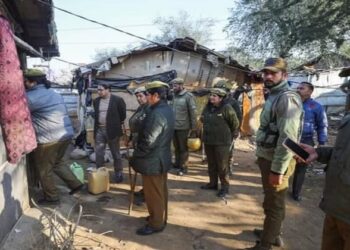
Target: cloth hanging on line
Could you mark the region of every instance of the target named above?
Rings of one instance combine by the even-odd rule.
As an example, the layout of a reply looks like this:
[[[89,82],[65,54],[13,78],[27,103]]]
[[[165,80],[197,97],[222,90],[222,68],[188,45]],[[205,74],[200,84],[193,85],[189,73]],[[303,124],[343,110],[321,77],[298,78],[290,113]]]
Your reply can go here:
[[[25,92],[22,72],[20,68],[20,65],[11,27],[7,19],[1,16],[0,17],[0,120],[4,142],[7,152],[7,158],[10,163],[16,163],[21,159],[22,155],[30,152],[37,147],[35,132],[32,123],[30,112],[28,108]]]

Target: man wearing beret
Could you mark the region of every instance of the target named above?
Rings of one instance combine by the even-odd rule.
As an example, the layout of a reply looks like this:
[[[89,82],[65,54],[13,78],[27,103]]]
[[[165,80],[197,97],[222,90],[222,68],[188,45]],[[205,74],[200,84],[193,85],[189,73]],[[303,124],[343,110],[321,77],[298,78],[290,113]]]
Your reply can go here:
[[[181,78],[175,78],[169,83],[173,86],[174,96],[172,101],[172,105],[175,117],[175,129],[174,133],[173,142],[175,150],[175,162],[174,167],[179,170],[178,174],[182,175],[187,172],[188,149],[187,144],[188,135],[190,130],[194,130],[196,127],[196,104],[193,95],[184,88],[184,80]]]
[[[168,193],[167,186],[167,173],[171,167],[171,142],[174,131],[174,116],[171,107],[167,104],[168,84],[158,81],[154,81],[146,85],[146,93],[149,106],[149,110],[143,124],[143,129],[139,132],[137,146],[134,152],[130,163],[134,170],[142,174],[143,180],[143,187],[145,200],[149,214],[146,225],[135,232],[139,235],[149,235],[163,231],[167,222]]]
[[[26,91],[28,100],[28,104],[37,138],[38,146],[34,151],[29,154],[29,163],[30,167],[34,167],[39,177],[44,196],[36,202],[42,205],[58,204],[59,200],[59,193],[53,178],[53,173],[60,177],[67,185],[71,190],[70,195],[82,189],[83,185],[68,168],[64,159],[64,155],[74,135],[73,128],[62,97],[57,93],[50,89],[50,85],[46,79],[46,75],[40,70],[36,69],[27,69],[24,74]]]
[[[232,88],[232,84],[230,83],[226,80],[222,79],[217,82],[214,86],[215,88],[219,88],[225,90],[227,94],[225,100],[224,100],[227,104],[231,105],[234,110],[239,121],[239,125],[237,129],[234,132],[233,140],[238,138],[239,134],[240,127],[243,117],[242,111],[239,103],[233,96],[230,92]],[[231,144],[231,149],[230,153],[229,162],[230,175],[234,174],[233,173],[234,155],[234,141],[232,141]]]
[[[294,173],[295,163],[293,156],[282,144],[287,137],[295,141],[299,141],[301,127],[303,116],[303,106],[300,97],[296,92],[289,90],[287,79],[287,65],[283,58],[268,58],[265,63],[262,73],[265,87],[269,89],[270,94],[265,103],[260,118],[260,126],[257,133],[256,138],[257,145],[256,154],[258,158],[257,162],[261,171],[264,194],[264,200],[263,205],[265,216],[263,230],[255,229],[254,232],[260,239],[254,247],[248,249],[263,250],[272,249],[272,245],[282,245],[281,238],[281,229],[285,214],[285,200],[288,188],[288,183],[290,176]]]
[[[203,111],[201,117],[203,124],[203,141],[206,154],[207,155],[208,165],[209,183],[200,187],[205,190],[218,190],[218,180],[220,180],[221,186],[217,196],[224,199],[229,192],[229,167],[228,167],[230,152],[230,148],[233,137],[234,131],[238,128],[239,122],[235,112],[231,105],[226,103],[224,100],[227,94],[226,91],[220,88],[213,88],[211,91],[208,102]]]

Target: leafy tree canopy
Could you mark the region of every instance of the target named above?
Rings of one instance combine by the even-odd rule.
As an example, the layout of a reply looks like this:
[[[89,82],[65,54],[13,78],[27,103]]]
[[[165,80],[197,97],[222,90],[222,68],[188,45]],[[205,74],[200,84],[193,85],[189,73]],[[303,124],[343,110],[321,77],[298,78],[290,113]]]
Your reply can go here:
[[[174,39],[179,38],[190,37],[194,39],[199,43],[204,45],[208,45],[212,40],[212,29],[215,24],[215,20],[209,18],[205,18],[193,19],[188,13],[184,11],[180,11],[177,16],[163,17],[158,17],[154,20],[154,24],[159,27],[160,31],[160,35],[149,36],[150,39],[160,43],[168,43]]]
[[[316,1],[308,0],[237,0],[235,8],[231,9],[231,16],[229,19],[229,23],[225,28],[233,42],[233,45],[251,53],[262,56],[271,55],[278,55],[283,57],[287,57],[294,54],[306,53],[319,54],[324,51],[337,50],[350,40],[350,0],[320,0]]]

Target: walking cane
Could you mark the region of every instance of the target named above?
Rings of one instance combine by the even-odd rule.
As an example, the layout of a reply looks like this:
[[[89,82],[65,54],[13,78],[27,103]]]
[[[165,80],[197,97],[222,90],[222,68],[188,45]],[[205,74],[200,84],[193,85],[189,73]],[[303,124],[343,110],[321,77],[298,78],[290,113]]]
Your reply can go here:
[[[130,190],[129,198],[128,215],[130,215],[133,207],[134,199],[134,195],[136,183],[137,177],[137,172],[134,173],[134,177],[132,174],[131,165],[130,166],[130,161],[129,146],[127,149],[127,155],[129,163],[128,167],[129,171]]]
[[[132,178],[132,171],[130,163],[131,156],[130,153],[130,148],[128,144],[128,142],[126,130],[124,125],[123,123],[122,127],[125,137],[125,143],[127,151],[128,166],[128,170],[130,189],[129,198],[128,215],[132,214],[131,213],[132,207],[133,207],[134,197],[134,193],[136,182],[137,173],[135,172],[134,178]]]
[[[128,165],[129,178],[130,186],[129,203],[128,210],[128,215],[130,215],[133,207],[134,200],[134,196],[136,184],[137,176],[137,172],[134,172],[134,175],[132,175],[132,169],[130,163],[131,156],[129,151],[130,149],[130,147],[127,147],[127,151]]]

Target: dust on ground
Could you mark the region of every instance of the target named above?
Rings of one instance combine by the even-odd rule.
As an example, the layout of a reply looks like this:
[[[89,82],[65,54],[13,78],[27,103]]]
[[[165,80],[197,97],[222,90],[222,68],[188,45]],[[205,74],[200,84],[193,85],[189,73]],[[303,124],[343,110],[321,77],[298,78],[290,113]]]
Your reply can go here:
[[[78,198],[66,195],[67,190],[62,190],[61,204],[57,209],[63,214],[67,214],[71,207],[78,201],[83,207],[83,216],[80,221],[74,240],[74,244],[76,249],[188,249],[242,249],[254,245],[257,239],[251,231],[255,228],[261,228],[264,216],[262,206],[263,196],[261,184],[260,173],[256,164],[254,152],[255,147],[251,141],[246,139],[236,141],[235,169],[230,182],[230,193],[226,200],[218,198],[214,191],[201,190],[200,186],[208,182],[207,167],[202,161],[201,153],[191,153],[189,172],[186,176],[178,176],[172,172],[168,174],[169,198],[169,210],[167,227],[163,232],[149,236],[139,236],[134,233],[137,229],[145,224],[145,218],[148,214],[145,206],[134,206],[132,213],[128,216],[129,192],[128,167],[124,168],[125,181],[121,184],[111,183],[111,188],[109,192],[98,195],[93,195],[86,193],[80,194]],[[322,166],[316,165],[308,171],[303,188],[303,199],[300,203],[292,200],[289,194],[286,200],[287,208],[287,213],[283,228],[283,236],[285,243],[285,249],[300,250],[320,249],[323,220],[324,216],[318,205],[321,198],[324,179]],[[31,233],[32,245],[27,241],[20,246],[16,245],[16,249],[44,249],[43,242],[48,241],[47,235],[43,237],[44,228],[36,226]],[[30,209],[23,217],[39,223],[40,215],[34,216]],[[19,242],[18,233],[11,237],[7,246],[13,247],[14,242]],[[136,191],[140,189],[141,179],[139,176]],[[79,162],[87,167],[87,159]],[[78,215],[76,208],[73,213],[73,217]],[[16,228],[20,230],[20,223]]]

